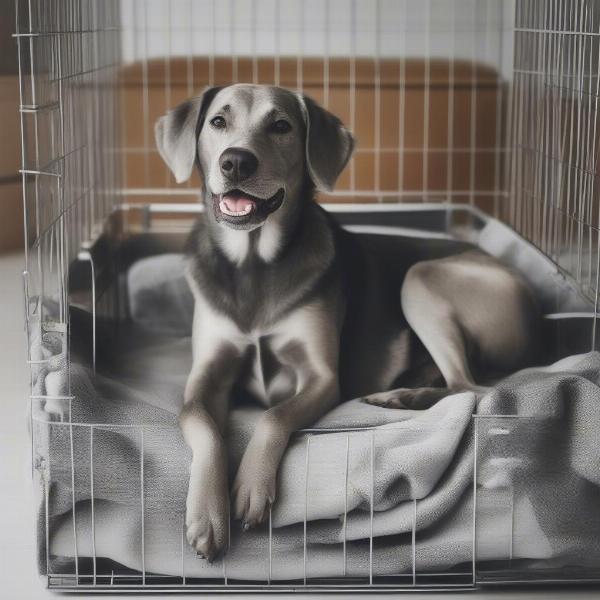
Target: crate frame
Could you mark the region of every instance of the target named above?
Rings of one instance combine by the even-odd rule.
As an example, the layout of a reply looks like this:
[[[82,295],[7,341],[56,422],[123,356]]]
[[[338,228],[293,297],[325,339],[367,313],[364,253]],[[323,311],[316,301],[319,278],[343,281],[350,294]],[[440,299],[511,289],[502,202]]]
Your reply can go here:
[[[64,395],[36,397],[33,384],[37,372],[50,360],[33,354],[35,337],[50,333],[60,336],[69,370],[69,306],[74,294],[81,293],[93,316],[92,369],[96,361],[96,314],[109,314],[118,322],[124,312],[115,278],[120,267],[112,263],[115,238],[138,230],[156,232],[155,217],[189,216],[200,209],[187,204],[137,203],[138,198],[175,194],[193,200],[201,190],[194,188],[128,188],[120,145],[121,113],[116,92],[123,42],[119,1],[68,0],[64,3],[17,0],[16,40],[19,54],[23,200],[25,221],[25,269],[23,273],[28,361],[31,368],[31,429],[38,423],[33,405],[43,402],[67,403],[69,420],[59,426],[89,427],[92,444],[95,425],[70,421],[70,405],[76,398],[71,392],[69,372]],[[513,79],[498,97],[493,191],[476,189],[474,158],[470,159],[470,186],[468,190],[406,190],[383,191],[378,184],[363,194],[356,189],[353,162],[349,188],[336,194],[375,198],[377,205],[330,205],[332,212],[441,211],[448,232],[457,213],[466,214],[473,228],[490,218],[475,207],[474,197],[480,194],[494,195],[493,215],[506,222],[541,251],[590,304],[582,317],[591,320],[591,348],[596,350],[600,259],[600,240],[598,218],[597,110],[600,86],[600,11],[586,0],[576,0],[569,12],[564,1],[516,0],[513,31],[515,43]],[[374,582],[371,535],[370,576],[365,584],[315,583],[305,576],[301,585],[229,584],[224,576],[222,584],[187,584],[183,574],[181,585],[153,584],[151,574],[112,577],[106,584],[95,573],[91,576],[78,573],[78,556],[74,574],[45,573],[48,587],[61,590],[118,591],[368,591],[394,591],[470,589],[488,583],[598,583],[598,577],[505,580],[479,576],[476,551],[477,420],[485,417],[505,418],[509,415],[474,417],[473,567],[461,583],[419,583],[415,559],[408,585]],[[382,0],[375,0],[375,64],[376,132],[380,131],[381,114],[379,77]],[[146,157],[150,151],[146,38],[143,114]],[[425,0],[425,61],[429,65],[433,0]],[[357,0],[351,0],[351,65],[357,60]],[[323,56],[323,95],[329,95],[329,63],[334,51],[329,46]],[[32,470],[38,471],[43,453],[32,435]],[[302,90],[302,63],[308,58],[301,42],[297,87]],[[356,113],[355,72],[351,68],[351,114]],[[252,51],[252,81],[257,80],[258,54],[255,44]],[[325,1],[325,34],[331,24],[331,0]],[[376,135],[373,149],[377,171],[382,147]],[[437,149],[425,146],[422,150],[425,174],[430,154]],[[213,41],[209,82],[213,84],[216,52]],[[471,157],[477,152],[476,129],[471,128]],[[452,22],[452,62],[458,30]],[[284,56],[280,39],[276,41],[277,60]],[[307,33],[304,18],[300,22],[301,41]],[[413,558],[416,554],[416,531],[413,527]],[[144,5],[137,0],[130,0],[134,10]],[[239,55],[232,52],[232,73]],[[281,18],[279,2],[275,2],[277,20]],[[410,0],[402,1],[405,18]],[[554,67],[556,58],[567,73]],[[299,434],[320,434],[308,428]],[[47,506],[48,486],[42,481]],[[213,0],[212,31],[216,31]],[[456,203],[456,197],[468,199],[466,204]],[[538,116],[534,112],[538,105],[545,107]],[[73,497],[73,521],[77,516]],[[170,21],[164,32],[172,33]],[[141,512],[144,504],[142,484]]]

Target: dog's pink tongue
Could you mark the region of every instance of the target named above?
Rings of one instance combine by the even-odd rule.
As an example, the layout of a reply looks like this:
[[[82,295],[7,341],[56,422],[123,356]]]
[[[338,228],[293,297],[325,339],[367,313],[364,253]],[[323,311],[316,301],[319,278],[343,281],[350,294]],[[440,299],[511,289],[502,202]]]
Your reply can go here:
[[[248,209],[249,206],[253,207],[255,203],[252,199],[246,197],[240,196],[235,197],[229,196],[224,196],[222,199],[226,206],[229,211],[234,212],[241,212]]]

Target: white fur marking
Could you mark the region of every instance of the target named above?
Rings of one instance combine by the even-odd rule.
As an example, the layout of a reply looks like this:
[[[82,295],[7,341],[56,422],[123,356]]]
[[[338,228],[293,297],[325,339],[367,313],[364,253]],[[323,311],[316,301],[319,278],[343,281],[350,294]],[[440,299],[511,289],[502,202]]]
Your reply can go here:
[[[222,248],[229,259],[233,262],[239,265],[244,261],[247,256],[249,248],[249,236],[248,231],[232,229],[228,227],[219,227],[219,241]]]
[[[266,262],[271,262],[276,256],[280,248],[281,242],[281,231],[278,223],[273,219],[266,222],[261,229],[257,248],[259,256]]]
[[[186,276],[195,300],[192,334],[192,347],[194,358],[194,365],[212,359],[215,349],[219,347],[219,342],[224,341],[235,344],[241,351],[248,343],[244,335],[230,318],[212,308],[204,296],[192,274],[186,268]]]

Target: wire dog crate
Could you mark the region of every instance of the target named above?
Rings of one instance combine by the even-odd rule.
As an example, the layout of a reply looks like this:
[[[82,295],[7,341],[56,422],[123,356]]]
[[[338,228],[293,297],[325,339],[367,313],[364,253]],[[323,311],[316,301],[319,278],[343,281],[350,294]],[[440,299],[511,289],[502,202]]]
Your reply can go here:
[[[357,149],[333,193],[322,198],[341,223],[354,229],[448,237],[471,237],[496,218],[513,229],[503,229],[565,285],[553,292],[547,319],[557,357],[597,348],[596,322],[600,263],[597,120],[600,85],[600,4],[594,0],[455,0],[309,0],[167,0],[16,0],[21,102],[23,196],[26,240],[23,282],[31,384],[32,466],[41,496],[38,521],[40,569],[52,589],[260,590],[453,589],[490,582],[600,581],[598,568],[570,568],[536,552],[534,569],[523,569],[527,532],[517,529],[516,483],[502,489],[505,520],[499,526],[505,550],[491,552],[488,539],[500,493],[482,485],[491,459],[511,453],[504,441],[517,431],[524,437],[537,433],[537,420],[496,414],[476,415],[462,443],[471,461],[463,516],[470,524],[468,537],[454,548],[459,558],[442,569],[426,562],[427,530],[420,498],[405,502],[401,535],[404,555],[389,563],[394,548],[374,535],[377,449],[385,443],[380,428],[336,429],[335,450],[345,456],[346,469],[339,482],[341,535],[336,567],[323,567],[318,541],[311,540],[310,452],[328,429],[300,431],[290,451],[302,456],[303,518],[298,519],[296,570],[278,562],[278,541],[271,515],[254,576],[236,564],[235,552],[214,565],[201,567],[184,542],[183,505],[168,515],[171,554],[161,557],[150,519],[161,491],[152,486],[150,451],[173,441],[177,424],[136,423],[126,419],[95,420],[81,373],[100,370],[102,338],[117,334],[131,316],[126,287],[128,269],[139,257],[179,250],[198,212],[199,179],[177,187],[153,145],[152,125],[159,116],[205,86],[245,81],[280,85],[308,93],[340,117],[358,137]],[[357,447],[364,459],[366,533],[359,544],[348,538],[348,473]],[[130,519],[120,533],[110,529],[102,498],[104,488],[116,491]],[[114,435],[127,440],[129,470],[124,474],[104,462],[106,438]],[[110,553],[107,538],[127,537],[127,553]]]

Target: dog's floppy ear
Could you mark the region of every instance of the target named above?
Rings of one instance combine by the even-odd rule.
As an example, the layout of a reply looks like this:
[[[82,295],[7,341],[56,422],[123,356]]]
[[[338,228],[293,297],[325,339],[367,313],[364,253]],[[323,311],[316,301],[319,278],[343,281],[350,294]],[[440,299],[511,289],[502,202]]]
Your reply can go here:
[[[306,128],[306,161],[309,174],[317,189],[324,191],[331,191],[334,187],[336,180],[347,163],[354,148],[354,138],[337,117],[317,104],[313,99],[303,95],[298,95],[299,102]]]
[[[191,175],[196,156],[196,150],[197,138],[203,125],[206,113],[213,99],[221,88],[216,86],[205,90],[200,96],[189,99],[158,119],[154,127],[156,144],[162,158],[173,173],[177,183],[181,183],[187,180]]]

